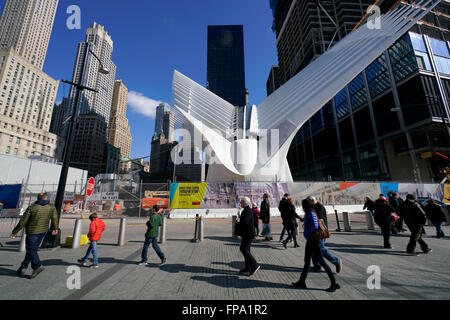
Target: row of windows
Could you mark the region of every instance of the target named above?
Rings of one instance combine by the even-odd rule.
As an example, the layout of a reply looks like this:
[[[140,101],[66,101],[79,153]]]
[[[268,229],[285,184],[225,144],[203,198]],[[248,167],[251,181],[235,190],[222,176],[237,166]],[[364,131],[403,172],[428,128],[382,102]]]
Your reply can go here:
[[[26,130],[27,129],[22,129],[18,126],[15,126],[11,124],[5,123],[0,122],[0,127],[5,128],[3,129],[8,129],[8,127],[11,131],[15,131],[18,133],[22,132],[22,135],[28,135],[28,136],[36,139],[41,140],[44,142],[49,142],[53,144],[57,141],[54,139],[49,138],[43,135],[38,134],[34,132]]]

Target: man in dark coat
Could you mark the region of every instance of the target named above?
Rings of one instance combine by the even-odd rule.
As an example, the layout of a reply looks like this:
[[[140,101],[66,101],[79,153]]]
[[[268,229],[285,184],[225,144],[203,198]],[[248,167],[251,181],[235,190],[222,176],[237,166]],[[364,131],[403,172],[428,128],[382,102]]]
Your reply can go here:
[[[441,206],[433,200],[429,200],[427,206],[425,207],[425,211],[426,215],[431,222],[432,222],[436,229],[437,234],[437,238],[445,237],[445,235],[443,231],[442,230],[442,223],[447,221],[446,215],[444,210],[446,210]]]
[[[260,217],[262,221],[263,225],[263,232],[265,228],[269,228],[269,234],[265,235],[265,237],[264,241],[269,241],[273,240],[271,232],[270,217],[270,203],[268,194],[264,194],[263,197],[263,201],[261,202],[260,209]]]
[[[407,247],[407,253],[411,255],[419,255],[415,253],[416,243],[418,242],[421,248],[424,253],[431,253],[432,251],[425,242],[422,238],[423,231],[423,227],[426,223],[426,216],[421,206],[417,203],[414,195],[409,194],[406,200],[400,209],[401,213],[403,216],[406,224],[411,232],[411,235],[409,243]]]
[[[245,272],[249,272],[250,276],[257,272],[260,267],[253,256],[251,255],[250,250],[252,242],[256,234],[255,233],[253,214],[251,208],[251,202],[248,197],[244,197],[241,201],[241,208],[243,208],[237,228],[239,230],[239,234],[242,238],[240,250],[244,257],[245,261],[245,268],[240,271],[241,273]]]
[[[340,259],[335,256],[325,248],[326,239],[322,239],[320,242],[320,247],[323,253],[324,258],[325,258],[333,264],[335,265],[337,273],[340,273],[342,269],[342,259]],[[316,213],[318,218],[324,220],[326,227],[328,228],[327,212],[324,206],[314,197],[308,197],[307,199],[314,203],[313,209]],[[318,257],[313,253],[312,258],[314,267],[312,269],[316,271],[321,271],[322,269],[321,265],[320,265]]]
[[[391,213],[396,212],[389,204],[387,200],[382,193],[375,202],[375,206],[374,219],[377,224],[380,228],[383,235],[384,243],[384,249],[393,249],[390,243],[391,225],[392,224],[391,217]]]

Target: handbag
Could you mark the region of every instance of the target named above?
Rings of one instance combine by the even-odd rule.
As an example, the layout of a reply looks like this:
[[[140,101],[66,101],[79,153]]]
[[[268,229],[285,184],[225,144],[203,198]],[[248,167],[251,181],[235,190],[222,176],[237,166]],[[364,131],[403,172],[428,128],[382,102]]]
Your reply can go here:
[[[401,218],[395,213],[391,213],[390,217],[391,219],[391,221],[396,222]]]
[[[263,229],[263,231],[261,235],[264,236],[268,236],[270,232],[269,226],[267,225],[265,225]]]
[[[319,229],[316,231],[312,233],[310,237],[312,241],[319,241],[323,239],[327,239],[330,238],[331,235],[327,228],[324,220],[322,219],[318,219]]]

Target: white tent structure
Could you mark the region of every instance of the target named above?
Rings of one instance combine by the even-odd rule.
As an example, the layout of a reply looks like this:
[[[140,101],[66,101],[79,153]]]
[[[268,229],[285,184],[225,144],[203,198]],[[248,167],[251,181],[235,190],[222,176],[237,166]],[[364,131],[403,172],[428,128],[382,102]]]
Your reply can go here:
[[[192,127],[201,134],[208,144],[205,153],[210,165],[207,182],[247,181],[270,182],[274,181],[293,182],[287,159],[289,148],[298,131],[310,117],[316,113],[328,102],[400,38],[415,24],[440,3],[440,0],[416,0],[408,4],[403,2],[397,8],[382,16],[375,23],[371,20],[348,35],[273,93],[258,106],[237,108],[175,70],[173,82],[174,110],[178,121],[186,127]],[[204,145],[197,142],[195,146],[203,149]]]

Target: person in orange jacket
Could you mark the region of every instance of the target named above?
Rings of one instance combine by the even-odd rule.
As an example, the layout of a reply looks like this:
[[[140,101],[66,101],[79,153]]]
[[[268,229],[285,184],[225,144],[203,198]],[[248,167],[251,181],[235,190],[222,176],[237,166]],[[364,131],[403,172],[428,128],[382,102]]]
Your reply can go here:
[[[90,267],[94,269],[99,269],[98,263],[98,259],[97,242],[101,239],[102,233],[105,229],[105,225],[103,221],[99,218],[96,213],[92,213],[89,218],[91,221],[88,237],[90,241],[90,245],[84,258],[78,260],[79,264],[80,262],[82,266],[87,266],[86,262],[92,252],[93,258],[93,263]]]

